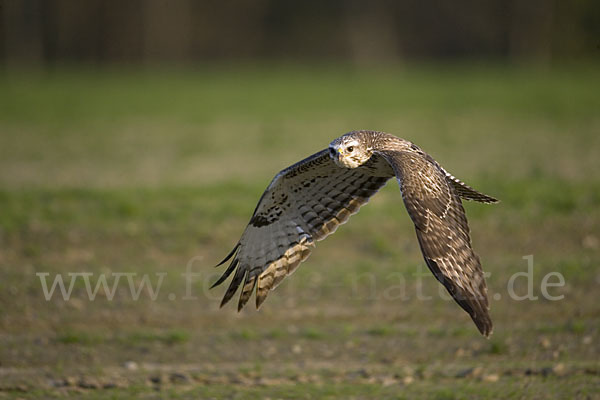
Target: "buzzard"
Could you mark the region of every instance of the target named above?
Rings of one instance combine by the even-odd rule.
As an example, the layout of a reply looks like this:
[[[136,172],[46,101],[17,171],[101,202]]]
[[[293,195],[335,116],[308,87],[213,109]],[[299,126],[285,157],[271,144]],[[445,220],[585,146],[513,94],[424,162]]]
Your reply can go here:
[[[310,254],[316,242],[331,234],[374,195],[392,177],[397,178],[405,206],[415,227],[417,238],[424,258],[430,270],[456,301],[471,317],[482,335],[488,337],[492,331],[492,322],[488,312],[487,289],[479,258],[472,248],[467,221],[461,199],[473,200],[484,203],[497,203],[496,199],[475,190],[450,174],[429,155],[411,142],[383,132],[362,130],[350,132],[332,141],[329,147],[283,170],[276,175],[261,197],[249,223],[237,244],[219,265],[232,260],[228,267],[212,287],[219,285],[236,271],[220,305],[227,304],[241,284],[242,288],[237,311],[242,309],[255,290],[256,308],[263,303],[268,293],[297,268]]]

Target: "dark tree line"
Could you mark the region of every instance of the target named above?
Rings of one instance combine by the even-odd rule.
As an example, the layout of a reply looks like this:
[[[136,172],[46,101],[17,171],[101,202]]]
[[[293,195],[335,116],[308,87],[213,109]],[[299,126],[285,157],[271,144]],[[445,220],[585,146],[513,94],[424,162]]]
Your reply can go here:
[[[51,65],[55,63],[154,63],[171,62],[182,63],[221,60],[284,59],[311,61],[348,61],[361,64],[390,61],[437,59],[484,58],[546,62],[572,58],[597,57],[600,53],[600,1],[596,0],[372,0],[205,0],[0,0],[0,59],[3,63]]]

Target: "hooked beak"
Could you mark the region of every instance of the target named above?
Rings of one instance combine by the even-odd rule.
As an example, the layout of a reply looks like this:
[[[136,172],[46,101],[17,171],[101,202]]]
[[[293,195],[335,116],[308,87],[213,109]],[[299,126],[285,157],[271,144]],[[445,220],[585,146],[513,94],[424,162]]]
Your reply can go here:
[[[342,163],[342,161],[344,158],[344,152],[343,148],[339,147],[338,146],[336,155],[337,157],[338,163]]]
[[[330,156],[334,159],[338,159],[339,161],[343,155],[343,149],[339,148],[335,149],[331,147],[329,148]]]

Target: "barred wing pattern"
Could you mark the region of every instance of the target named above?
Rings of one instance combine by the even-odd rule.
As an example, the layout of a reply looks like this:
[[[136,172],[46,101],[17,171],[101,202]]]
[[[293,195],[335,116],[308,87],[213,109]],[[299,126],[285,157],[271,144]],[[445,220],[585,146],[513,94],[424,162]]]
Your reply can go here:
[[[460,199],[462,197],[488,203],[497,202],[494,198],[481,194],[447,173],[429,156],[418,149],[414,152],[385,151],[381,153],[390,163],[395,171],[405,205],[414,224],[418,240],[426,263],[438,281],[442,283],[458,304],[469,314],[482,334],[487,337],[492,332],[492,322],[488,312],[487,288],[479,258],[472,249],[465,212]]]
[[[213,286],[219,285],[235,271],[233,278],[223,298],[221,306],[227,303],[241,285],[242,289],[238,304],[238,311],[245,305],[256,287],[256,308],[260,307],[269,291],[273,289],[303,261],[309,256],[316,242],[331,234],[374,195],[394,174],[390,166],[382,157],[374,156],[362,166],[352,169],[339,168],[334,162],[326,149],[293,165],[277,174],[262,196],[248,225],[234,249],[219,265],[232,259],[228,268]]]
[[[469,315],[484,336],[490,336],[493,325],[488,310],[487,288],[479,258],[472,249],[467,220],[460,198],[494,204],[496,199],[476,191],[444,170],[434,159],[410,142],[382,132],[368,131],[353,131],[331,142],[330,147],[282,171],[276,176],[263,194],[250,221],[239,242],[220,265],[232,259],[228,268],[213,286],[219,285],[235,271],[232,281],[223,298],[221,306],[230,300],[241,285],[238,311],[246,304],[255,288],[257,308],[263,303],[269,291],[273,289],[303,261],[309,256],[316,242],[332,233],[364,204],[392,177],[397,177],[405,205],[414,224],[419,244],[427,265],[437,279]]]

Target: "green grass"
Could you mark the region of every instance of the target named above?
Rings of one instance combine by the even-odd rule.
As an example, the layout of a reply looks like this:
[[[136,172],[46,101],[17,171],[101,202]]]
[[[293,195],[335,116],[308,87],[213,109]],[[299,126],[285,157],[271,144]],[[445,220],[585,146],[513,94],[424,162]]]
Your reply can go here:
[[[438,399],[491,398],[594,398],[598,389],[600,317],[596,299],[600,269],[600,114],[600,69],[590,64],[542,70],[494,65],[409,66],[359,70],[341,66],[220,66],[160,71],[59,69],[52,72],[5,72],[0,81],[0,398],[131,398],[160,396],[174,398],[429,398]],[[223,288],[207,290],[222,270],[212,268],[234,246],[264,188],[278,170],[320,149],[347,130],[380,129],[414,141],[457,177],[503,201],[495,206],[465,203],[475,247],[487,272],[495,331],[489,342],[479,336],[469,317],[452,302],[440,299],[439,286],[425,268],[396,183],[391,181],[361,212],[318,247],[306,263],[269,296],[259,313],[248,307],[238,314],[232,305],[219,309]],[[89,272],[92,288],[103,273],[111,285],[116,273],[131,273],[136,286],[147,273],[152,284],[164,273],[160,294],[152,302],[145,292],[134,302],[124,278],[111,301],[101,289],[95,301],[88,301],[84,279],[75,279],[71,301],[56,295],[46,302],[41,287],[39,272],[47,273],[50,284],[57,274]],[[527,272],[526,255],[535,256],[531,287],[538,301],[510,299],[508,281],[516,272]],[[547,289],[561,301],[544,300],[540,285],[547,273],[562,274],[566,286]],[[523,276],[515,281],[515,294],[526,295],[530,283]],[[197,275],[188,286],[182,276],[188,267]]]
[[[72,397],[90,399],[121,398],[137,398],[142,395],[148,395],[153,392],[172,399],[221,398],[261,399],[271,396],[282,399],[329,399],[333,398],[380,399],[427,399],[446,400],[512,398],[549,399],[559,399],[566,395],[572,398],[592,398],[597,394],[582,377],[575,377],[570,380],[570,386],[560,379],[555,381],[541,378],[516,379],[510,376],[501,378],[498,382],[489,382],[474,380],[440,380],[434,388],[424,380],[406,385],[398,383],[389,384],[373,383],[338,384],[326,383],[287,383],[279,385],[265,384],[258,384],[247,387],[237,384],[219,385],[171,385],[167,389],[160,386],[139,385],[122,388],[109,387],[84,391],[71,388],[49,391],[40,390],[29,393],[16,389],[7,392],[23,398],[57,398]]]

